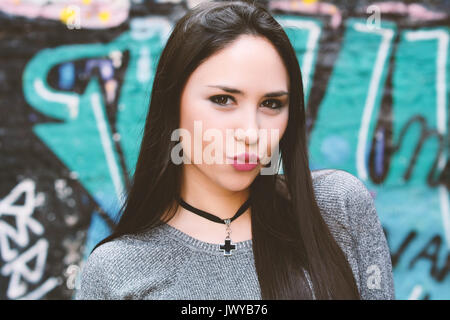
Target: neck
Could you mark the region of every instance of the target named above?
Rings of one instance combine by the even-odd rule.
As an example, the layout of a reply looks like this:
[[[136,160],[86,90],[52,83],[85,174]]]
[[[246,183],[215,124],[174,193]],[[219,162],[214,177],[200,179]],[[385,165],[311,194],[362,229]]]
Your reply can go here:
[[[242,205],[249,198],[249,188],[238,191],[230,191],[218,185],[212,181],[192,165],[185,165],[183,169],[181,189],[181,195],[182,199],[192,206],[210,213],[222,219],[231,218]],[[239,219],[250,213],[250,208],[238,218]],[[184,211],[186,209],[182,208],[180,209]]]

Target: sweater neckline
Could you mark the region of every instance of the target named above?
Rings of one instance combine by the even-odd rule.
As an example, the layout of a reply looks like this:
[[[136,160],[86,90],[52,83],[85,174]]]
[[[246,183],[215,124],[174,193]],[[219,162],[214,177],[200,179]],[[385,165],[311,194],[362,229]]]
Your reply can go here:
[[[166,231],[173,238],[180,239],[184,243],[190,246],[200,250],[218,254],[223,255],[223,250],[220,250],[220,244],[207,242],[201,240],[193,237],[182,231],[170,225],[165,222],[163,222],[160,226],[162,230]],[[232,241],[233,244],[236,245],[236,251],[232,251],[232,254],[238,254],[239,252],[251,250],[252,248],[252,239],[236,242]]]

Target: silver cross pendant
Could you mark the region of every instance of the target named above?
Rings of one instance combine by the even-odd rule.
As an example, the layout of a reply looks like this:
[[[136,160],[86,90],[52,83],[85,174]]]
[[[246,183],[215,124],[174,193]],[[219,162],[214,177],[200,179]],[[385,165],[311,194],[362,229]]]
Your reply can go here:
[[[231,249],[232,250],[236,250],[236,245],[231,242],[230,233],[231,235],[230,220],[231,219],[225,219],[224,221],[227,226],[226,232],[227,230],[227,235],[224,241],[224,244],[220,244],[219,247],[219,249],[224,251],[224,256],[230,256],[232,253]]]

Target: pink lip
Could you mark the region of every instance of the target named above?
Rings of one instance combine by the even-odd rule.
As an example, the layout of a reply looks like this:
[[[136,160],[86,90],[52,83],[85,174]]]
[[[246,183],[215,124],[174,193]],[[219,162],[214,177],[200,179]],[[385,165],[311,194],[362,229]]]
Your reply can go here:
[[[254,154],[244,153],[234,157],[233,167],[237,170],[240,171],[248,171],[252,170],[256,167],[258,166],[259,161],[259,157]],[[253,163],[248,163],[251,162]]]

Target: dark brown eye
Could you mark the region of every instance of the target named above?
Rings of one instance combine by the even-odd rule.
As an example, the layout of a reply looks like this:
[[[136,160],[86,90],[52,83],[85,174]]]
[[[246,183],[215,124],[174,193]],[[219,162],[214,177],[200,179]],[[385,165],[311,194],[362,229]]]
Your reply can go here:
[[[278,109],[282,107],[282,103],[278,100],[271,99],[264,101],[264,103],[269,102],[269,103],[264,105],[264,107],[266,107],[270,109]]]
[[[229,98],[234,99],[230,96],[226,95],[218,95],[210,98],[210,102],[211,101],[214,103],[221,105],[227,105],[226,103]]]

